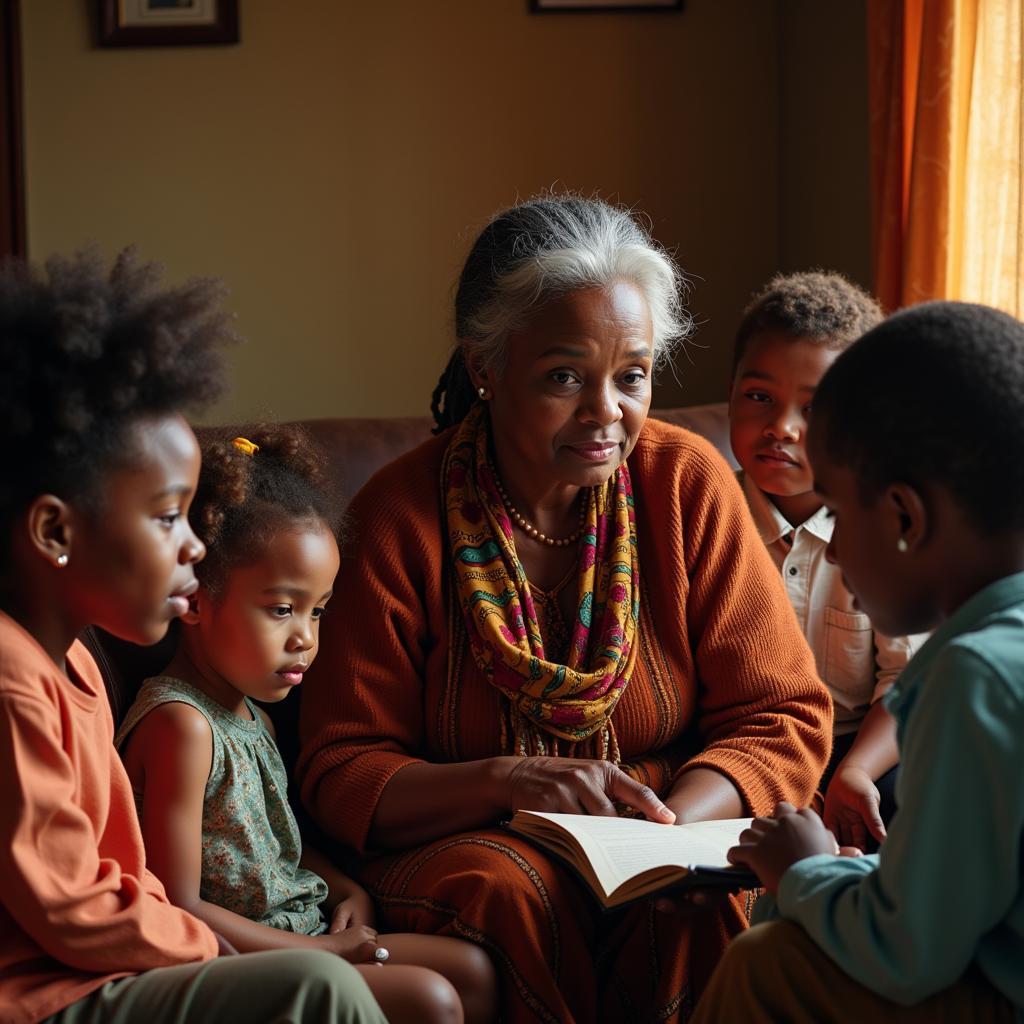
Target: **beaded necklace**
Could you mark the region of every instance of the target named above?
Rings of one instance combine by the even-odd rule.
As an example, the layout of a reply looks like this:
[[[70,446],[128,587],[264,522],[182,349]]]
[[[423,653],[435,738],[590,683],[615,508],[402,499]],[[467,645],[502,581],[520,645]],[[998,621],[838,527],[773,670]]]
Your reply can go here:
[[[514,521],[530,538],[550,547],[566,547],[577,542],[582,535],[585,525],[587,505],[586,499],[581,497],[578,527],[570,535],[564,538],[552,538],[542,533],[523,516],[512,502],[504,488],[499,476],[492,465],[493,474],[496,487],[503,503]]]

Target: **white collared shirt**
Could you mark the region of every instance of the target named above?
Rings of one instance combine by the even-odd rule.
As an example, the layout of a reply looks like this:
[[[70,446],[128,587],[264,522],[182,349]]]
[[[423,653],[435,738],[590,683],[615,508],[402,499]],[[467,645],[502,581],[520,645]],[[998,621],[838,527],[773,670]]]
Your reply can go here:
[[[834,729],[835,736],[855,732],[871,704],[888,689],[919,647],[925,642],[929,634],[889,638],[875,631],[868,616],[853,607],[853,597],[844,585],[839,568],[826,560],[825,553],[835,525],[824,506],[798,527],[793,527],[764,492],[741,472],[737,474],[759,533],[781,574],[791,603],[816,660],[817,671],[831,693],[835,710]]]

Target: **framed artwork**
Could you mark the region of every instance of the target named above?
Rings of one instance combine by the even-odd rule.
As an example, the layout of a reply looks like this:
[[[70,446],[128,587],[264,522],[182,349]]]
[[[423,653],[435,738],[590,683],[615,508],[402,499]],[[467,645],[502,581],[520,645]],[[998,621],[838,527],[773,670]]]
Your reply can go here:
[[[603,11],[608,12],[639,11],[649,12],[678,11],[682,10],[684,0],[530,0],[530,10],[536,13],[571,12],[576,11],[599,12]]]
[[[97,42],[100,47],[229,44],[238,43],[239,36],[238,0],[98,0]]]

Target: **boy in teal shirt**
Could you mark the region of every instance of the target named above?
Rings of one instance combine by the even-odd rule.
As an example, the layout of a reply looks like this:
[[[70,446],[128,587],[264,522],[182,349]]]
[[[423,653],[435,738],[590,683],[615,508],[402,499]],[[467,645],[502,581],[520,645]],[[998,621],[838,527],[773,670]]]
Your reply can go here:
[[[1021,850],[1024,820],[1024,459],[1024,324],[990,308],[959,303],[930,303],[899,313],[871,331],[838,358],[817,389],[808,444],[816,489],[836,519],[828,556],[839,564],[858,605],[883,632],[909,634],[937,628],[884,699],[897,722],[902,769],[897,785],[897,810],[879,855],[839,857],[835,839],[813,812],[780,804],[772,818],[756,819],[729,858],[753,868],[775,900],[778,919],[753,927],[731,945],[697,1009],[696,1021],[858,1020],[997,1021],[1024,1020],[1024,895]]]

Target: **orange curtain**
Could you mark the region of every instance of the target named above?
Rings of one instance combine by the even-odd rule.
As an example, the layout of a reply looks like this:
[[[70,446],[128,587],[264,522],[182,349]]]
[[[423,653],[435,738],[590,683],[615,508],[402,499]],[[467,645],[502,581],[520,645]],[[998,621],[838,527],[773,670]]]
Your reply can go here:
[[[868,0],[871,174],[875,291],[888,310],[927,299],[948,298],[987,303],[1024,316],[1024,203],[1022,199],[1022,123],[1024,116],[1022,49],[1024,0]]]

